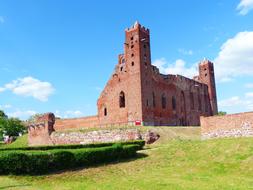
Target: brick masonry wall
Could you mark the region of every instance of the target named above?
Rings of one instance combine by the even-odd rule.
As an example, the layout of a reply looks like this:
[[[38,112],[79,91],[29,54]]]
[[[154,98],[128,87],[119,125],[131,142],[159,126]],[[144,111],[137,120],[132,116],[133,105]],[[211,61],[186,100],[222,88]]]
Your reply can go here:
[[[253,112],[249,112],[247,113],[242,113],[234,114],[223,116],[201,117],[201,131],[202,139],[220,138],[225,137],[252,137],[253,135]]]
[[[98,116],[91,116],[89,117],[85,117],[69,119],[57,119],[55,122],[54,129],[57,131],[67,130],[76,129],[87,128],[91,127],[91,128],[99,125]]]
[[[119,129],[117,130],[102,130],[87,132],[55,132],[51,134],[51,137],[53,144],[57,145],[72,144],[86,144],[97,143],[118,142],[134,140],[138,140],[142,139],[141,133],[136,129]]]

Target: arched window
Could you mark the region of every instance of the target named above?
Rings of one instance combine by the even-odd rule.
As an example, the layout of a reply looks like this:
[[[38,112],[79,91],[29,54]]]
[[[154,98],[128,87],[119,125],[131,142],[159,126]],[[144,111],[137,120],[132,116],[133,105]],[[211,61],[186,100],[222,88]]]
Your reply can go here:
[[[107,116],[107,108],[104,108],[104,116]]]
[[[190,101],[191,105],[191,108],[193,111],[194,107],[194,96],[193,92],[190,92],[190,99],[191,103]]]
[[[152,94],[153,105],[154,109],[156,106],[155,95],[154,91]]]
[[[162,108],[165,109],[166,107],[166,98],[164,94],[163,94],[161,99],[162,103],[161,101],[162,105]]]
[[[122,91],[119,96],[119,104],[120,108],[125,108],[125,93]]]
[[[174,95],[172,98],[172,106],[173,110],[176,110],[176,99]]]

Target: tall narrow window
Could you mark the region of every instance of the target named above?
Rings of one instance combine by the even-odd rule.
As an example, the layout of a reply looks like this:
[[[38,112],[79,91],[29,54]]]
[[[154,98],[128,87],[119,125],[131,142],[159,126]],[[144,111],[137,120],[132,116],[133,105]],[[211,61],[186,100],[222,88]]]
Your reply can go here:
[[[152,94],[153,105],[154,109],[156,106],[155,95],[154,91]]]
[[[122,91],[120,94],[119,98],[119,102],[120,108],[125,108],[125,93]]]
[[[165,109],[166,107],[166,98],[164,94],[162,96],[161,102],[162,100],[161,104],[162,102],[162,108]]]
[[[104,108],[104,116],[107,116],[107,108]]]
[[[172,98],[172,106],[173,110],[176,110],[176,99],[174,95]]]
[[[194,96],[193,92],[190,92],[190,99],[191,103],[190,101],[191,105],[191,108],[193,111],[194,107]]]

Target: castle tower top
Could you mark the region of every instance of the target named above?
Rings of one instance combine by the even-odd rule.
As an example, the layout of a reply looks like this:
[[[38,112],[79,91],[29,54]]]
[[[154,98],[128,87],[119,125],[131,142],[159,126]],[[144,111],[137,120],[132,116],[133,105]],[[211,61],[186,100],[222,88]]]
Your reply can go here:
[[[134,25],[133,25],[129,28],[125,29],[126,32],[128,32],[138,29],[142,30],[141,31],[146,33],[149,34],[149,29],[144,27],[145,26],[143,26],[137,21],[135,21]]]

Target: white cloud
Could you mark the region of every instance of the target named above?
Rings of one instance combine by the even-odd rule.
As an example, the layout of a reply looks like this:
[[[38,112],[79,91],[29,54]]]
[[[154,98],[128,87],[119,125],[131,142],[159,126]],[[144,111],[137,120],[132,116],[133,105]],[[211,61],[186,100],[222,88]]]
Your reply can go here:
[[[36,114],[37,112],[33,110],[16,110],[16,111],[8,113],[6,114],[10,117],[12,117],[24,119]]]
[[[12,105],[8,104],[4,105],[0,105],[0,109],[7,109],[12,108]]]
[[[249,84],[245,84],[245,88],[253,88],[253,83],[247,83]]]
[[[241,32],[239,33],[234,37],[226,41],[222,46],[218,56],[217,57],[214,61],[215,65],[215,70],[216,76],[218,81],[229,81],[236,77],[241,76],[253,76],[253,31],[251,32]]]
[[[12,91],[14,94],[26,97],[32,97],[41,101],[47,101],[49,96],[53,94],[54,90],[53,85],[48,82],[43,82],[35,78],[31,77],[27,77],[23,78],[20,78],[11,82],[11,83],[6,84],[5,86],[0,88],[0,92],[2,92],[8,90]]]
[[[170,64],[167,62],[165,58],[163,58],[155,60],[152,64],[158,67],[161,73],[166,74],[177,74],[185,76],[191,78],[196,75],[198,75],[197,64],[195,64],[189,67],[187,67],[185,61],[181,59],[176,60],[174,63]]]
[[[191,50],[186,50],[182,48],[178,49],[178,52],[183,54],[186,55],[193,55],[193,51]]]
[[[219,101],[218,104],[220,107],[228,107],[237,106],[241,104],[242,104],[242,100],[239,98],[241,97],[236,96],[223,100]]]
[[[240,109],[252,111],[253,107],[253,93],[247,93],[246,92],[245,97],[242,98],[238,96],[236,96],[223,100],[219,101],[218,104],[219,108],[222,110],[231,109],[229,108],[234,108],[234,110],[240,110]]]
[[[56,110],[55,113],[56,117],[65,118],[71,118],[80,117],[80,116],[84,114],[80,111],[78,110],[70,110],[62,112],[58,110]]]
[[[0,23],[4,23],[5,21],[4,17],[2,16],[0,16]]]
[[[5,91],[6,89],[2,87],[0,87],[0,93]]]
[[[253,98],[253,92],[248,92],[250,93],[246,93],[245,96],[247,98]]]
[[[237,11],[238,10],[240,15],[245,15],[249,13],[247,12],[250,12],[253,8],[253,0],[241,0],[237,7]]]

